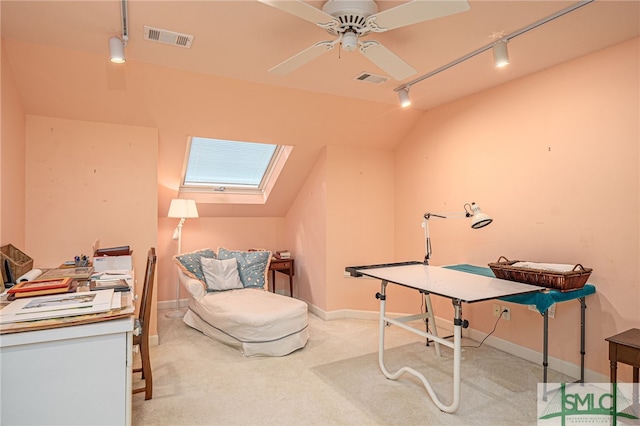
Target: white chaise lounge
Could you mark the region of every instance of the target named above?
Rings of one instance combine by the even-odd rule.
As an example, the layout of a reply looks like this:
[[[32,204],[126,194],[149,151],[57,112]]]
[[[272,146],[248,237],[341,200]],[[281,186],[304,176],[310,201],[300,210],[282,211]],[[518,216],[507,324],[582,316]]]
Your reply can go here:
[[[266,291],[266,284],[270,252],[245,252],[231,251],[221,248],[216,256],[211,249],[205,249],[192,253],[174,257],[180,269],[180,282],[189,292],[189,308],[183,320],[186,324],[212,338],[234,347],[238,347],[244,356],[283,356],[304,347],[309,337],[307,304],[300,300]]]

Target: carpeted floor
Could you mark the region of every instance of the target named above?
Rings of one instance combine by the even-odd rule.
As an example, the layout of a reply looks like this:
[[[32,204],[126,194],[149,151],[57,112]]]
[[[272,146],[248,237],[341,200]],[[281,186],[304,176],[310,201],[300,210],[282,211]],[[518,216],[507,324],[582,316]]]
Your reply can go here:
[[[378,321],[346,320],[324,321],[310,314],[310,340],[305,348],[285,357],[273,358],[244,358],[238,350],[217,342],[186,326],[181,319],[169,319],[159,312],[159,345],[151,349],[154,384],[154,398],[146,402],[142,394],[133,395],[133,425],[486,425],[536,425],[536,387],[542,376],[542,367],[486,346],[464,349],[461,371],[462,376],[460,408],[454,414],[445,414],[435,406],[421,382],[415,377],[405,374],[396,381],[386,379],[378,366]],[[449,404],[452,398],[452,350],[442,348],[442,357],[436,357],[433,346],[425,347],[423,338],[396,327],[389,327],[386,332],[385,366],[391,373],[404,366],[411,366],[425,375],[443,403]],[[573,379],[550,371],[549,382],[565,382]],[[465,340],[462,345],[477,345],[473,341]]]

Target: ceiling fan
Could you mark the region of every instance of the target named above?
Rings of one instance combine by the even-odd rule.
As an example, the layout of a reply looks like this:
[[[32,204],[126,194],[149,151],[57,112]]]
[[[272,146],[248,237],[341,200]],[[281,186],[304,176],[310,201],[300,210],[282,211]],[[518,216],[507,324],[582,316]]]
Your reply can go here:
[[[396,80],[401,80],[417,73],[415,69],[377,41],[360,39],[372,32],[383,32],[429,20],[469,10],[469,3],[465,0],[413,0],[378,13],[377,4],[372,0],[328,0],[320,10],[301,0],[258,0],[261,2],[296,16],[319,26],[337,38],[331,41],[322,41],[317,43],[270,69],[269,72],[284,75],[315,59],[339,44],[347,53],[357,49],[368,59]]]

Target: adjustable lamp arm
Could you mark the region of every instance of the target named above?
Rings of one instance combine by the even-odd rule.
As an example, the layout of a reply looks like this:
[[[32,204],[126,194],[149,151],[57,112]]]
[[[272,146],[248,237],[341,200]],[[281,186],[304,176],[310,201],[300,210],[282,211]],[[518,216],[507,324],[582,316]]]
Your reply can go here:
[[[432,253],[431,248],[431,243],[429,233],[429,220],[432,216],[435,217],[446,219],[446,216],[430,213],[425,213],[423,216],[423,223],[422,225],[424,229],[425,243],[425,255],[424,259],[423,264],[428,265]]]
[[[464,204],[464,212],[450,213],[443,214],[425,213],[423,216],[423,223],[425,242],[425,253],[424,264],[428,265],[432,254],[429,232],[429,220],[431,217],[435,217],[444,219],[456,217],[463,217],[472,218],[471,227],[474,229],[479,229],[491,223],[492,219],[486,214],[482,212],[475,202]]]

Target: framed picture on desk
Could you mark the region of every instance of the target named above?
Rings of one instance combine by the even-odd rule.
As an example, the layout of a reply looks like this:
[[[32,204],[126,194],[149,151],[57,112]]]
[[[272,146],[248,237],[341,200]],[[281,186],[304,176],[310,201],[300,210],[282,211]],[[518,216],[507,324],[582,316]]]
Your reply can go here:
[[[93,267],[88,266],[86,267],[64,268],[58,268],[50,269],[44,272],[40,277],[42,279],[48,279],[55,278],[68,277],[74,279],[85,280],[91,277],[94,269]]]
[[[111,307],[113,295],[113,289],[94,292],[70,293],[57,295],[18,299],[0,310],[0,323],[24,322],[38,319],[42,319],[62,317],[104,312],[109,311]]]
[[[7,300],[14,300],[17,298],[31,297],[64,293],[68,292],[71,287],[71,278],[67,277],[62,278],[46,279],[42,280],[26,281],[20,282],[7,291]]]

